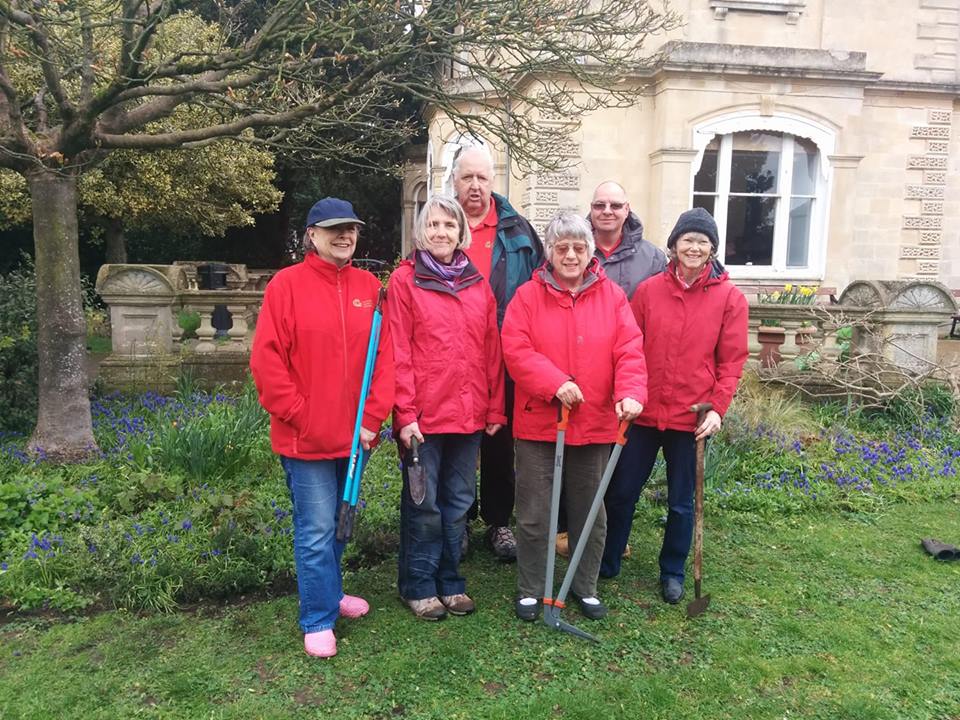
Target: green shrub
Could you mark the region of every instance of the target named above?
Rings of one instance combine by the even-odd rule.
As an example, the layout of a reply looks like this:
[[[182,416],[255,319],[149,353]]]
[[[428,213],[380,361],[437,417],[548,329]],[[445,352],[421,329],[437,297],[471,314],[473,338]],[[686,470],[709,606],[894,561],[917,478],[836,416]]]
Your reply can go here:
[[[25,433],[31,429],[36,419],[37,387],[36,302],[36,287],[32,261],[24,255],[20,267],[4,276],[0,276],[0,431]]]

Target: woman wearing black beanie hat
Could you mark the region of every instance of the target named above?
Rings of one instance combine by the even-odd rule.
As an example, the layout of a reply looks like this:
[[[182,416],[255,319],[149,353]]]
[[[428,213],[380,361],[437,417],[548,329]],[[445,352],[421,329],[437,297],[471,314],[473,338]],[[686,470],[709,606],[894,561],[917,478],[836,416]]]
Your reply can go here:
[[[619,574],[622,553],[629,536],[635,506],[661,448],[666,462],[668,493],[668,513],[663,544],[659,557],[661,591],[664,601],[676,604],[683,595],[684,569],[692,538],[696,440],[716,433],[735,392],[747,355],[748,302],[716,258],[719,243],[717,225],[707,210],[696,208],[682,213],[668,239],[670,261],[665,271],[640,283],[630,303],[644,336],[644,349],[648,370],[648,402],[635,422],[605,499],[608,520],[607,537],[599,574],[609,578]],[[714,407],[699,425],[690,406],[707,401]]]

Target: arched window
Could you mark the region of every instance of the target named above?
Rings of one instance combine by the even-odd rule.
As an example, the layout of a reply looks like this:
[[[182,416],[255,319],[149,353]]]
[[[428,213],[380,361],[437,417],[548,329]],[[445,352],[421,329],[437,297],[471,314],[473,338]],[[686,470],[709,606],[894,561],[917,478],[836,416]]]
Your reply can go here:
[[[823,128],[797,118],[738,115],[716,121],[695,130],[695,142],[700,152],[693,169],[691,206],[705,208],[715,216],[720,232],[720,258],[734,277],[784,277],[818,279],[823,277],[826,245],[830,174],[828,156],[833,150],[833,136]]]

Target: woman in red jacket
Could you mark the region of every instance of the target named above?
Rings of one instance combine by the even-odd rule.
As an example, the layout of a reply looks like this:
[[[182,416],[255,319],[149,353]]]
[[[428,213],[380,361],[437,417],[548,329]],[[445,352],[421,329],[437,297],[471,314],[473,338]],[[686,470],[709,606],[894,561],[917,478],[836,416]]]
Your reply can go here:
[[[299,618],[307,654],[325,658],[336,654],[335,623],[338,617],[359,618],[370,609],[362,598],[343,594],[340,561],[344,545],[335,538],[337,515],[343,493],[373,314],[382,285],[374,275],[351,266],[361,223],[349,202],[327,197],[315,204],[308,214],[304,239],[307,250],[303,263],[279,271],[268,284],[257,324],[250,365],[261,403],[270,414],[272,448],[281,458],[293,504],[294,550],[300,603]],[[384,327],[362,422],[361,439],[364,449],[369,450],[393,402],[394,384],[392,349],[388,328]]]
[[[504,379],[495,300],[489,285],[463,251],[470,244],[470,234],[463,210],[455,199],[440,194],[428,200],[418,219],[414,235],[416,249],[390,277],[391,327],[396,365],[396,393],[393,425],[404,448],[410,449],[412,437],[420,443],[419,460],[425,481],[425,495],[418,505],[411,496],[409,471],[412,453],[404,453],[398,581],[400,594],[418,619],[439,620],[449,614],[464,615],[475,611],[459,566],[466,516],[475,498],[477,456],[483,431],[493,436],[507,420],[504,411]]]
[[[608,531],[600,573],[605,578],[619,574],[621,557],[629,536],[636,502],[652,470],[658,452],[662,447],[667,468],[668,512],[663,544],[659,558],[661,593],[666,602],[677,603],[683,596],[684,567],[692,539],[696,440],[716,433],[732,400],[747,357],[748,303],[715,256],[719,245],[717,225],[707,210],[696,208],[681,214],[666,244],[672,257],[665,271],[642,282],[630,303],[643,333],[650,389],[645,409],[636,420],[605,498],[608,512]],[[691,404],[711,402],[713,407],[698,428]]]
[[[641,412],[647,391],[642,338],[622,288],[608,280],[594,253],[594,241],[590,227],[581,216],[563,211],[552,220],[545,234],[547,262],[518,290],[507,310],[502,333],[504,356],[509,373],[516,383],[514,418],[517,481],[516,494],[518,573],[518,595],[514,610],[520,619],[534,621],[540,610],[539,601],[544,595],[544,573],[549,529],[552,479],[559,403],[572,409],[566,435],[563,493],[571,544],[576,546],[617,432],[618,420],[631,420]],[[596,584],[606,529],[605,514],[602,505],[571,587],[585,616],[596,620],[608,611],[596,596]]]

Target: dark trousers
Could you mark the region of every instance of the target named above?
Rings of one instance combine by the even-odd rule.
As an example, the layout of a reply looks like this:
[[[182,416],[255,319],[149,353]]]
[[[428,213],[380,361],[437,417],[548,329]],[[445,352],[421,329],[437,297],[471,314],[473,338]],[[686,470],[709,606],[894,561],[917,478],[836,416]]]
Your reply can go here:
[[[693,432],[669,430],[660,431],[655,428],[633,425],[615,471],[605,495],[605,505],[607,513],[607,534],[599,575],[609,578],[619,575],[622,555],[629,539],[636,504],[653,468],[658,452],[662,448],[666,463],[668,496],[668,511],[663,543],[659,557],[660,579],[674,578],[683,583],[685,562],[692,542],[694,511],[694,491],[696,472],[696,444]]]
[[[517,572],[519,597],[544,597],[545,569],[549,544],[555,541],[549,534],[553,479],[556,445],[551,442],[516,440],[518,475],[516,505]],[[564,451],[562,485],[569,526],[571,554],[578,543],[610,453],[610,444],[592,444],[580,446],[567,446]],[[592,597],[596,595],[596,584],[606,528],[604,510],[601,506],[573,579],[571,590],[577,597]],[[555,580],[553,591],[559,590],[562,579],[560,574]]]
[[[481,432],[467,434],[427,434],[420,448],[419,456],[426,483],[426,495],[419,507],[411,500],[408,473],[410,453],[405,450],[403,465],[403,486],[400,509],[400,543],[398,557],[398,585],[401,596],[407,600],[465,593],[466,582],[460,571],[461,539],[465,529],[467,511],[475,499],[476,479],[476,459]]]
[[[514,397],[514,383],[508,376],[505,380],[505,406],[508,423],[493,436],[483,434],[480,447],[479,515],[487,526],[497,527],[510,525],[514,506],[515,478],[514,441],[512,435],[512,421]],[[477,504],[474,504],[469,513],[470,520],[477,517]]]

